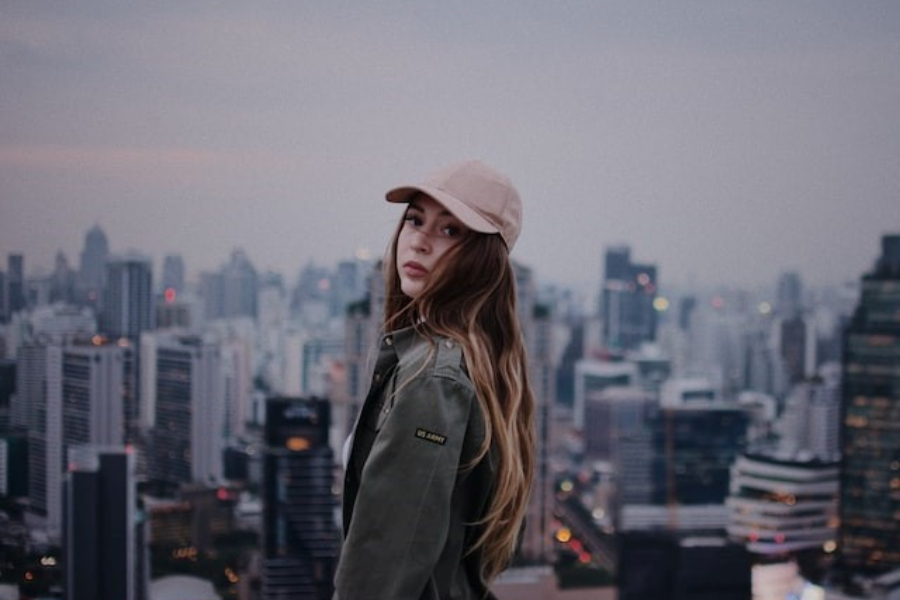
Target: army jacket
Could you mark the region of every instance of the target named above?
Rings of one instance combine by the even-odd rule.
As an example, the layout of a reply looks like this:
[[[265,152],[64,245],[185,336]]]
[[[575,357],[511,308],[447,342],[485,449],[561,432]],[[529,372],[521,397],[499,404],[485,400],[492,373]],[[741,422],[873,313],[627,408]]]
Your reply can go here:
[[[344,482],[343,515],[344,540],[335,578],[335,600],[481,600],[493,598],[480,574],[480,552],[471,550],[480,532],[477,522],[482,518],[492,493],[496,462],[490,452],[473,464],[485,435],[484,421],[472,383],[465,369],[461,347],[450,339],[426,339],[410,327],[385,336],[381,340],[370,391],[356,421]]]

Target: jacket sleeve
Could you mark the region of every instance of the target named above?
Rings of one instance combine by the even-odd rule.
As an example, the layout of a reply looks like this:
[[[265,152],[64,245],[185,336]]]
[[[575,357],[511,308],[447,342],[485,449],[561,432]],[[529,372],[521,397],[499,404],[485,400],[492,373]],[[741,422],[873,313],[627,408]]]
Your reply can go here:
[[[422,595],[446,542],[450,525],[451,502],[470,411],[476,397],[469,381],[432,374],[421,375],[406,385],[400,384],[393,406],[385,418],[363,469],[359,488],[335,579],[336,597],[345,600],[417,600]]]

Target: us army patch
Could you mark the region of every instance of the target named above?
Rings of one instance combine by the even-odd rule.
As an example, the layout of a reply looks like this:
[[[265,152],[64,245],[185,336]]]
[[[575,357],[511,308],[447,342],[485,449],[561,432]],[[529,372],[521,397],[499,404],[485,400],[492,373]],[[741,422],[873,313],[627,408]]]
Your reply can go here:
[[[415,436],[420,439],[434,443],[440,445],[444,445],[446,441],[446,436],[437,433],[431,432],[422,428],[417,428],[415,432]]]

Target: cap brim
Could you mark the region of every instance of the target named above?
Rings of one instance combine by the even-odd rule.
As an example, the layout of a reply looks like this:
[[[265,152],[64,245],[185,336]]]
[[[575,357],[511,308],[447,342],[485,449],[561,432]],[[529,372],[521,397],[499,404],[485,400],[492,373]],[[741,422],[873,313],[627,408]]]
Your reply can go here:
[[[398,203],[409,203],[418,193],[423,193],[431,197],[441,204],[465,225],[471,229],[480,233],[499,234],[501,230],[473,209],[455,197],[437,188],[425,185],[396,187],[385,194],[387,202]]]

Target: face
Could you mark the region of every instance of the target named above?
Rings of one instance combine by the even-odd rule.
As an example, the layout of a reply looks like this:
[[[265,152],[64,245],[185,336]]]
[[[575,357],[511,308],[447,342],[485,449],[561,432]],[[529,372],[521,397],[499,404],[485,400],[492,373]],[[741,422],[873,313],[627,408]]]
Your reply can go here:
[[[429,196],[420,195],[408,205],[403,224],[397,239],[396,256],[396,266],[403,293],[412,298],[418,297],[428,282],[432,272],[439,259],[450,249],[464,240],[471,231],[438,202]]]

